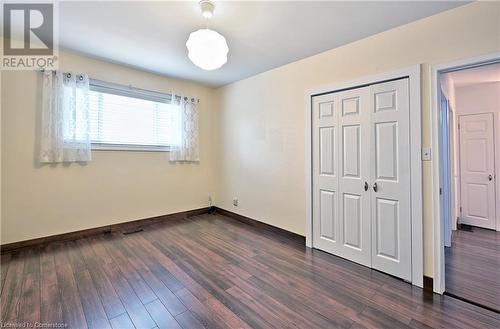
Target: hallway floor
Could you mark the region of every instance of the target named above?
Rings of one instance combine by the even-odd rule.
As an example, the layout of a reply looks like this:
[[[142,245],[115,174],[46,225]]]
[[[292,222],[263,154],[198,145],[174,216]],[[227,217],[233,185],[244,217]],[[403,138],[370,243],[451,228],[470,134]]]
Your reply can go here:
[[[471,232],[462,230],[452,231],[452,248],[445,248],[446,268],[446,292],[488,307],[500,311],[500,232],[473,227]]]

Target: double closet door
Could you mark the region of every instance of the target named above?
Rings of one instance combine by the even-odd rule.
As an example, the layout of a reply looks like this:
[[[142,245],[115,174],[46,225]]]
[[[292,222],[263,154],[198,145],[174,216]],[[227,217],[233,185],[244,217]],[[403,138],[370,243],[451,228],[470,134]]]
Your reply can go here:
[[[409,117],[409,89],[408,78],[313,97],[312,103],[313,165],[313,247],[410,281],[411,277],[411,226],[410,203],[410,140]]]

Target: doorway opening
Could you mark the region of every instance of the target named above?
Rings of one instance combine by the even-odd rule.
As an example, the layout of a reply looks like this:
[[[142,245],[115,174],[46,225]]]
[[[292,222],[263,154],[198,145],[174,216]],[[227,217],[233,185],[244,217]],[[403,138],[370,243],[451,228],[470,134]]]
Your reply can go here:
[[[500,172],[500,60],[499,56],[487,60],[436,69],[436,110],[435,117],[438,130],[434,132],[438,143],[434,148],[439,150],[437,163],[439,194],[433,199],[439,204],[437,208],[439,221],[436,227],[437,247],[435,270],[435,292],[444,293],[495,311],[500,313],[500,183],[498,179]]]

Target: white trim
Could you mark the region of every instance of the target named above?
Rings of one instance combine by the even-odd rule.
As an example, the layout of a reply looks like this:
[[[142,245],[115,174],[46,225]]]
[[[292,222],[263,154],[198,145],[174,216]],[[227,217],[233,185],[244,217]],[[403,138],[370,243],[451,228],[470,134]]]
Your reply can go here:
[[[421,145],[421,135],[422,131],[421,126],[421,71],[420,64],[409,69],[410,95],[410,142],[411,152],[410,169],[411,177],[410,181],[411,189],[411,200],[412,226],[412,284],[423,288],[424,263],[423,258],[423,216],[422,185],[423,187],[422,174]]]
[[[473,66],[483,65],[500,60],[500,52],[487,55],[437,65],[433,65],[431,69],[431,102],[430,106],[431,112],[431,128],[432,150],[435,161],[432,161],[432,193],[434,239],[433,249],[434,262],[433,289],[435,293],[443,294],[445,290],[445,267],[444,244],[444,232],[443,221],[441,217],[441,209],[439,192],[440,176],[439,141],[439,94],[437,89],[439,85],[438,79],[440,74],[448,71],[462,69]]]
[[[306,141],[305,145],[306,149],[305,165],[306,173],[305,172],[306,183],[306,246],[312,249],[312,224],[313,226],[312,217],[312,93],[307,92],[305,98],[306,96],[306,106],[305,117],[306,130],[305,128],[306,136]]]
[[[306,170],[305,174],[306,178],[306,247],[312,247],[312,173],[312,166],[311,105],[311,98],[316,95],[326,93],[330,93],[400,78],[409,77],[410,94],[410,131],[411,153],[411,189],[412,237],[412,284],[416,286],[423,287],[423,230],[422,207],[422,174],[421,151],[421,92],[420,88],[421,72],[420,64],[402,69],[387,73],[369,76],[361,79],[309,90],[306,93],[306,116],[305,120],[306,128],[306,160]]]
[[[439,190],[440,186],[439,163],[439,131],[438,127],[439,121],[439,93],[436,91],[439,85],[437,79],[438,76],[437,71],[433,65],[431,76],[431,123],[432,127],[431,138],[432,151],[435,161],[432,161],[432,201],[434,224],[434,257],[433,287],[433,291],[440,294],[444,293],[444,228],[441,220],[440,207],[440,197]],[[436,255],[436,246],[442,246],[443,253],[442,257]]]

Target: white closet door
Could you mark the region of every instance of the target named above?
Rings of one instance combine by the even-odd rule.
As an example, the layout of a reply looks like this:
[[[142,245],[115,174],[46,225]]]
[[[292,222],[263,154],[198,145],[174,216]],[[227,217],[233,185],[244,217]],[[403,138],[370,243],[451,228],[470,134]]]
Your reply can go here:
[[[372,162],[371,166],[372,188],[371,198],[372,224],[372,267],[382,271],[407,280],[411,280],[411,232],[410,197],[410,167],[409,90],[408,79],[402,79],[371,86],[371,142]]]
[[[336,93],[335,98],[335,105],[339,118],[339,159],[338,192],[339,236],[342,246],[341,252],[343,257],[367,266],[371,266],[370,205],[370,192],[369,188],[370,176],[370,87],[364,87]],[[365,182],[367,190],[365,192]]]
[[[312,101],[312,109],[313,171],[313,247],[341,256],[339,240],[338,201],[338,118],[334,101],[334,94],[326,94],[328,95],[315,96]]]

